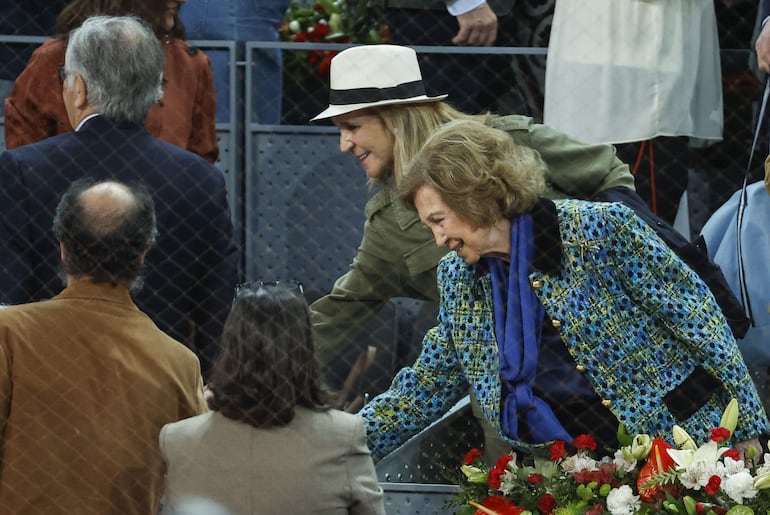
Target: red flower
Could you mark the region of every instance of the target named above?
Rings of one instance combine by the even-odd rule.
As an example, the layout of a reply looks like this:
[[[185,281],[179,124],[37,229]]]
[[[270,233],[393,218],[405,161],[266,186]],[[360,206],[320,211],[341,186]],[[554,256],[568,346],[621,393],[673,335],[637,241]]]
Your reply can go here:
[[[501,484],[501,479],[504,473],[509,462],[513,460],[513,456],[510,454],[504,454],[499,457],[495,465],[492,469],[489,474],[489,486],[495,489],[499,489]]]
[[[308,33],[303,31],[302,32],[298,32],[292,39],[293,42],[304,42],[308,41]]]
[[[615,464],[603,463],[598,470],[581,469],[574,474],[575,481],[581,484],[588,484],[594,482],[599,485],[608,484],[616,486],[617,481],[615,481],[613,475],[616,471]]]
[[[731,434],[729,430],[722,427],[711,429],[710,440],[717,442],[717,443],[725,441],[729,439]]]
[[[513,455],[509,454],[502,454],[498,459],[495,465],[495,468],[499,468],[504,470],[507,466],[513,459]]]
[[[540,498],[537,503],[538,510],[543,514],[548,514],[552,513],[556,505],[556,501],[553,495],[549,493],[545,493]]]
[[[721,478],[716,475],[712,475],[704,489],[708,495],[712,495],[713,496],[717,494],[719,490],[721,483]]]
[[[476,448],[473,448],[467,452],[464,458],[463,463],[469,465],[473,464],[476,460],[481,458],[483,455],[482,451]]]
[[[495,512],[500,515],[519,515],[525,510],[517,506],[511,501],[502,496],[488,496],[481,503],[481,505]],[[484,515],[480,510],[477,513]]]
[[[573,441],[573,446],[578,450],[584,449],[588,449],[592,451],[595,451],[597,447],[596,441],[591,435],[581,434],[576,437]]]
[[[324,12],[324,8],[322,4],[320,3],[315,3],[312,8],[313,8],[313,10],[320,12]]]
[[[321,59],[323,55],[323,51],[313,50],[312,50],[308,52],[308,54],[307,59],[310,64],[315,64]]]
[[[557,461],[563,457],[565,453],[565,442],[561,440],[556,440],[551,446],[549,450],[550,456],[551,461]]]
[[[317,68],[317,74],[322,77],[326,77],[329,72],[332,59],[338,52],[334,51],[325,51],[324,56]]]
[[[541,474],[537,473],[533,473],[527,477],[527,481],[529,484],[536,485],[542,482],[544,478]]]
[[[732,448],[724,452],[723,456],[725,457],[729,457],[736,461],[740,461],[741,459],[741,455],[739,450]]]
[[[502,469],[496,467],[489,471],[488,482],[489,486],[494,489],[500,489],[501,485],[501,479],[505,471]]]
[[[310,30],[313,40],[320,41],[328,35],[330,31],[329,25],[325,23],[317,22]]]
[[[599,504],[595,504],[593,507],[588,510],[587,510],[585,515],[600,515],[604,513],[603,505]]]

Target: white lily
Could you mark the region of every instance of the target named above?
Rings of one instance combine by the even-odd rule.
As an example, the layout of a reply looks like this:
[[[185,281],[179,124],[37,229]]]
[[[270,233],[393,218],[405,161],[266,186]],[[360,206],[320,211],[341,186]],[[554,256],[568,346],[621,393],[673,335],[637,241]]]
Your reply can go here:
[[[630,447],[630,455],[636,460],[640,460],[646,458],[649,454],[652,448],[652,438],[646,434],[637,434],[634,438]]]
[[[686,449],[695,450],[697,446],[691,437],[684,429],[677,425],[674,425],[672,431],[674,441],[680,449]]]
[[[470,465],[461,465],[461,470],[470,483],[486,483],[488,476],[488,474],[477,467]]]
[[[737,425],[738,418],[739,412],[739,408],[737,399],[732,398],[722,415],[720,423],[720,426],[729,430],[731,436],[733,435]]]
[[[726,447],[719,447],[715,441],[711,441],[694,450],[692,449],[666,449],[669,455],[677,465],[679,470],[684,469],[697,462],[714,463],[729,449]]]

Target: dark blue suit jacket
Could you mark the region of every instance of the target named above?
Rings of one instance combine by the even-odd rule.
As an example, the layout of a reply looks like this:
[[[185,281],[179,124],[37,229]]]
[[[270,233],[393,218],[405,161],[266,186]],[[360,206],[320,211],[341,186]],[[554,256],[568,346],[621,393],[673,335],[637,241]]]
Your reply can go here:
[[[215,356],[222,327],[232,300],[233,288],[237,280],[236,253],[223,173],[196,155],[152,137],[142,126],[130,123],[115,124],[100,116],[87,121],[79,132],[62,134],[0,154],[0,236],[4,244],[0,256],[0,301],[14,304],[49,298],[63,289],[58,273],[60,260],[58,246],[52,231],[52,222],[59,199],[70,183],[81,177],[112,178],[128,183],[143,182],[154,196],[159,235],[156,246],[147,255],[144,288],[134,296],[138,306],[150,316],[161,329],[179,341],[188,342],[192,324],[194,328],[193,350],[199,355],[204,374]]]

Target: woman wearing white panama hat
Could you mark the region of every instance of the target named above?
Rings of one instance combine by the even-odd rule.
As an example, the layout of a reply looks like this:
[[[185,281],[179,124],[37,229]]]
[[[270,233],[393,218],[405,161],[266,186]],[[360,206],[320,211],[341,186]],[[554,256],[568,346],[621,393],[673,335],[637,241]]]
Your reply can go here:
[[[438,262],[448,250],[435,244],[431,231],[421,223],[417,214],[404,206],[393,191],[407,165],[430,135],[442,124],[458,119],[474,119],[508,133],[515,143],[536,149],[546,164],[547,198],[566,198],[627,200],[638,211],[647,208],[634,191],[634,179],[627,166],[617,158],[611,145],[586,145],[524,116],[469,115],[458,111],[444,101],[446,95],[431,97],[426,95],[416,53],[410,48],[393,45],[367,45],[346,49],[333,58],[331,65],[330,106],[312,120],[329,119],[340,129],[340,151],[350,153],[359,159],[370,181],[382,187],[368,202],[365,208],[364,236],[348,272],[337,280],[332,291],[312,304],[311,313],[318,358],[322,366],[328,366],[340,350],[351,341],[363,323],[379,311],[391,298],[404,297],[439,301],[436,274]],[[496,450],[509,448],[483,420],[474,403],[474,409],[484,428],[488,456],[497,456]],[[671,246],[684,246],[688,241],[664,223],[656,228]]]

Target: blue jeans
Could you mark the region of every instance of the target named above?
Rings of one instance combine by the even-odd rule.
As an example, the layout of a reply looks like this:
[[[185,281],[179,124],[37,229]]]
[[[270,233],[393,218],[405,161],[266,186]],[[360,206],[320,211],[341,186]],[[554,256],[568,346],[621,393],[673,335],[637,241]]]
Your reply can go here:
[[[180,16],[187,30],[187,40],[232,40],[240,42],[255,41],[277,41],[279,37],[277,29],[289,5],[289,0],[189,0],[180,8]],[[281,116],[282,76],[282,64],[281,51],[277,49],[262,49],[255,51],[253,77],[254,91],[247,93],[252,95],[253,112],[249,114],[251,122],[266,124],[279,124]],[[207,51],[212,63],[217,91],[228,92],[228,79],[226,55],[220,55],[214,51]],[[217,121],[220,121],[220,114],[229,113],[229,103],[225,94],[223,112],[218,108]],[[218,92],[218,106],[222,104]]]

